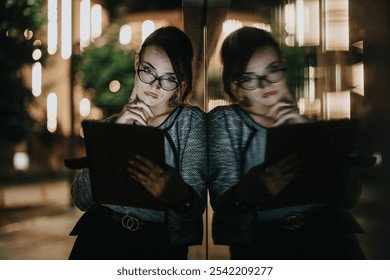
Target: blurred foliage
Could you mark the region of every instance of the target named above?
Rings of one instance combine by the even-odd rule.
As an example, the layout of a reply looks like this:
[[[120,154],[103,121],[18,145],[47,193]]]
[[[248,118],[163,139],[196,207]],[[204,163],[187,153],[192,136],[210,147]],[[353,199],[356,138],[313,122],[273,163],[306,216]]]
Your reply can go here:
[[[33,97],[30,89],[25,86],[20,70],[26,65],[30,65],[35,62],[32,57],[32,52],[34,48],[33,44],[36,32],[42,25],[45,21],[45,16],[41,11],[45,1],[43,0],[0,0],[0,83],[2,87],[0,98],[0,142],[16,143],[26,138],[32,128],[33,121],[27,112],[26,108],[31,101]],[[27,32],[27,38],[25,35],[26,30],[32,32]]]
[[[76,66],[77,70],[81,72],[82,76],[82,84],[85,90],[92,90],[93,94],[92,102],[96,106],[102,109],[107,116],[120,111],[127,102],[133,88],[135,71],[134,68],[134,50],[125,49],[120,45],[117,31],[109,35],[109,39],[102,46],[92,45],[85,49]],[[109,88],[110,83],[115,80],[120,82],[120,89],[116,92],[112,92]]]
[[[305,71],[307,71],[309,65],[309,61],[310,57],[305,48],[301,47],[292,47],[281,45],[281,50],[286,59],[286,69],[287,67],[286,76],[287,82],[290,88],[293,95],[297,98],[299,98],[299,92],[296,92],[297,89],[303,88],[305,79]]]

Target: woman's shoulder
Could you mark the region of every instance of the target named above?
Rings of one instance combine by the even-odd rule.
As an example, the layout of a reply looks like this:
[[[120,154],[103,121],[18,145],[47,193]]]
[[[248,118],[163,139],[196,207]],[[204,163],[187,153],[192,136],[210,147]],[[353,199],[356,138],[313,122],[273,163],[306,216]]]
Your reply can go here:
[[[237,121],[241,120],[241,119],[235,107],[237,106],[233,105],[225,105],[223,106],[219,106],[214,108],[209,112],[208,113],[208,120],[212,122],[214,120],[224,119],[232,121],[236,120]]]
[[[194,119],[192,118],[199,119],[205,119],[206,114],[203,110],[196,106],[192,106],[188,105],[187,106],[183,106],[181,111],[180,116],[181,118],[190,119]]]

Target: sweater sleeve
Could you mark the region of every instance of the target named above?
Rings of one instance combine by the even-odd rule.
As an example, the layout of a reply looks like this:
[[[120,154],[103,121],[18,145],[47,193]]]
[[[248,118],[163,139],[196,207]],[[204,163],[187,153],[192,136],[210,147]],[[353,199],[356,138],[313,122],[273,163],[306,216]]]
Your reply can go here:
[[[181,212],[174,212],[174,215],[183,220],[195,220],[199,219],[205,210],[206,200],[207,157],[206,130],[206,120],[205,113],[196,107],[186,107],[177,121],[175,125],[175,133],[176,137],[173,137],[178,154],[178,158],[179,164],[178,168],[183,180],[193,191],[193,199],[191,208],[187,211]]]
[[[92,194],[90,181],[89,170],[90,169],[86,168],[84,169],[83,169],[78,173],[71,186],[71,193],[73,201],[78,208],[83,211],[86,211],[96,203],[93,199]]]
[[[218,107],[211,111],[208,115],[207,121],[208,125],[208,137],[209,179],[208,183],[211,205],[213,209],[212,233],[214,244],[221,244],[226,245],[237,242],[248,243],[252,239],[253,233],[253,227],[256,215],[255,211],[242,211],[234,203],[232,197],[233,188],[241,181],[241,168],[242,155],[246,140],[250,132],[241,119],[234,111],[231,107]]]

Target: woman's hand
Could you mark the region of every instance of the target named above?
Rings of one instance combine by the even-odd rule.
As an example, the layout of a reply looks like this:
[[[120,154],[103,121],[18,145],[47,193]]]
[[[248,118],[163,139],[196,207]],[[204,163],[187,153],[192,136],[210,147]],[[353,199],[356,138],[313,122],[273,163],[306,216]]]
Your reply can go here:
[[[177,171],[171,168],[169,169],[163,169],[160,165],[142,156],[138,155],[133,159],[129,160],[130,165],[128,168],[132,178],[139,182],[155,197],[161,201],[169,205],[175,205],[187,200],[191,195],[191,191],[187,185],[186,185]]]
[[[154,115],[148,105],[141,101],[133,100],[132,100],[124,106],[116,121],[116,123],[127,124],[135,124],[139,125],[148,126],[148,124],[147,120],[150,118],[154,117]]]
[[[283,100],[282,100],[269,108],[266,114],[266,115],[274,120],[273,127],[279,126],[279,125],[288,123],[289,124],[306,122],[305,118],[299,114],[299,110],[295,103],[291,100],[287,99]]]
[[[244,177],[240,184],[235,189],[234,194],[238,201],[248,205],[255,205],[268,200],[276,196],[289,184],[300,175],[303,166],[302,161],[297,158],[297,156],[291,155],[267,167],[261,164],[252,168]]]

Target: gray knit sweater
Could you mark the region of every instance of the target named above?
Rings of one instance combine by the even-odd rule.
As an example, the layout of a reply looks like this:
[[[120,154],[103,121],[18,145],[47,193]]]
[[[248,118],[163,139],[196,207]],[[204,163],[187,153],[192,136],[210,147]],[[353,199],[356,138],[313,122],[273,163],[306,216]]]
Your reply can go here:
[[[202,215],[205,209],[206,197],[207,156],[206,152],[206,121],[204,112],[196,107],[187,106],[189,107],[179,107],[174,110],[165,122],[169,123],[163,130],[167,141],[173,153],[174,167],[178,170],[186,184],[193,188],[194,192],[194,202],[191,210],[179,213],[170,209],[166,211],[165,215],[168,223],[170,239],[172,244],[177,244],[196,245],[202,243],[203,232]],[[72,196],[75,203],[83,212],[96,203],[92,198],[89,174],[88,169],[84,169],[76,177],[72,185]]]

